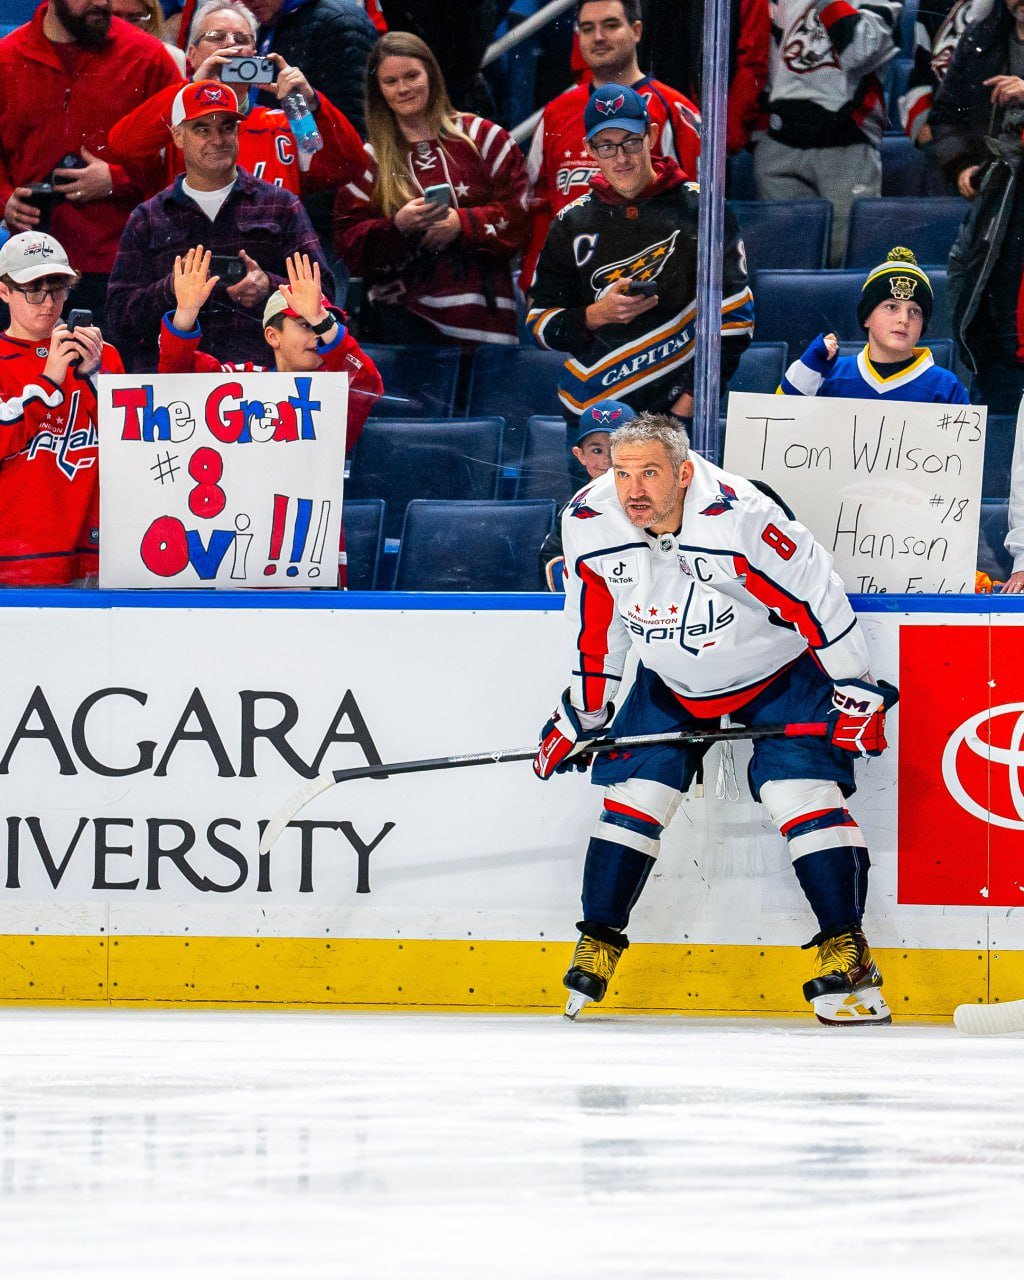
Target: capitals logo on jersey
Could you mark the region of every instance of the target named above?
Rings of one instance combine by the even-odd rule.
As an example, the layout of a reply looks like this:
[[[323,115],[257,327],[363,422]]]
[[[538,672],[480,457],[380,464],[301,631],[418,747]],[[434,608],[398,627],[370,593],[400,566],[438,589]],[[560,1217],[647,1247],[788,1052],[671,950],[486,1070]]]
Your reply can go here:
[[[49,453],[53,455],[56,467],[71,482],[79,471],[96,467],[98,436],[95,424],[89,421],[85,427],[74,426],[81,392],[75,391],[70,399],[66,421],[60,416],[51,429],[38,430],[23,450],[29,460],[33,460],[41,453]]]
[[[589,506],[586,501],[589,491],[589,487],[573,497],[570,503],[570,517],[581,519],[588,519],[600,516],[601,512]]]
[[[676,239],[680,233],[677,229],[669,237],[650,245],[629,257],[604,265],[591,276],[591,285],[597,298],[618,281],[629,278],[639,281],[649,281],[657,278],[662,272],[674,250]]]
[[[699,514],[710,516],[718,516],[730,512],[733,505],[739,500],[734,488],[719,481],[719,496],[711,502],[708,506],[701,510]]]
[[[826,31],[813,4],[809,4],[789,30],[782,37],[785,41],[780,51],[785,66],[795,74],[808,74],[826,67],[839,68],[840,63]]]

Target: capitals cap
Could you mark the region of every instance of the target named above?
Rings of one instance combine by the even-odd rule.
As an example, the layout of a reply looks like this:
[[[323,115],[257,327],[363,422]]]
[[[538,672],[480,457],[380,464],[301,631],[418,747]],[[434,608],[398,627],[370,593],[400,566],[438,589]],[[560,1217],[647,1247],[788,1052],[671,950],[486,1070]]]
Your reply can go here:
[[[178,126],[188,121],[193,121],[210,114],[219,113],[230,115],[240,120],[244,117],[238,109],[238,101],[233,91],[219,81],[203,80],[185,85],[175,97],[171,109],[171,126]]]
[[[589,435],[599,432],[611,432],[636,418],[637,414],[628,404],[614,399],[604,399],[590,406],[581,414],[573,444],[578,447]]]
[[[266,327],[273,318],[278,315],[283,315],[298,319],[304,319],[289,304],[287,299],[280,289],[276,289],[269,297],[263,313],[263,327]],[[324,309],[330,311],[334,305],[324,296],[322,302]]]
[[[10,237],[0,249],[0,276],[6,276],[17,284],[26,284],[37,279],[50,276],[63,276],[70,279],[77,279],[77,273],[70,266],[67,254],[60,243],[51,235],[38,231],[27,231]]]
[[[606,128],[617,128],[636,134],[645,134],[651,121],[645,100],[632,87],[609,83],[601,86],[592,93],[585,108],[584,119],[585,138],[589,141],[594,135]]]

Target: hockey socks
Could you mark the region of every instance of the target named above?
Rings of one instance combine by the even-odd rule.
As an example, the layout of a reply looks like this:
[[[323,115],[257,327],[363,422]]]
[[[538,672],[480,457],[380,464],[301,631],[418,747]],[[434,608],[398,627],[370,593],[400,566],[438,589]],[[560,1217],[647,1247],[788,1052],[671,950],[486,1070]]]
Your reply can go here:
[[[597,832],[589,842],[583,874],[582,904],[585,921],[595,921],[620,930],[626,927],[632,909],[639,897],[653,866],[658,850],[662,827],[638,814],[605,812],[598,824]],[[648,852],[635,848],[634,844],[641,844]]]
[[[859,925],[862,918],[867,888],[870,859],[866,848],[847,846],[816,851],[797,858],[794,867],[798,880],[818,923],[821,936],[832,936]]]

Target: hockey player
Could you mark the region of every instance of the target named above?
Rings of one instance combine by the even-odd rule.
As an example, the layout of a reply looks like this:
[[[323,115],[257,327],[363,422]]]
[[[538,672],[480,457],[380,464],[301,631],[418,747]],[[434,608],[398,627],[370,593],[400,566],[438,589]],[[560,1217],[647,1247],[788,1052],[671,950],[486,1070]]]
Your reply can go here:
[[[751,484],[690,453],[686,436],[669,417],[645,414],[611,435],[612,470],[578,493],[563,517],[568,615],[580,656],[559,706],[543,728],[533,770],[543,780],[564,767],[586,767],[585,741],[606,731],[629,649],[635,647],[639,660],[635,681],[610,730],[619,736],[712,726],[723,714],[744,725],[827,722],[828,735],[756,740],[749,775],[751,788],[789,844],[797,878],[817,920],[817,967],[803,991],[820,1021],[830,1025],[889,1022],[891,1016],[880,990],[882,981],[861,927],[870,864],[863,835],[844,804],[854,787],[853,757],[883,752],[885,712],[898,698],[894,687],[871,679],[864,637],[828,555],[809,532]],[[569,991],[567,1017],[602,997],[628,942],[624,929],[659,853],[659,839],[695,775],[703,748],[655,745],[596,758],[591,781],[606,788],[602,813],[588,847],[583,875],[581,935],[564,982]]]
[[[698,193],[673,160],[654,154],[659,132],[642,97],[626,85],[606,84],[592,94],[585,111],[587,146],[600,172],[592,180],[591,191],[563,209],[552,224],[539,263],[527,323],[539,345],[569,353],[558,394],[570,429],[588,407],[612,395],[636,409],[693,416],[693,357],[695,341]],[[723,275],[721,376],[725,382],[736,367],[753,331],[753,305],[742,244],[733,216],[726,210]]]
[[[319,266],[306,255],[297,253],[285,261],[289,281],[270,294],[263,313],[264,337],[272,353],[276,370],[281,373],[346,372],[349,376],[346,454],[352,451],[374,402],[384,390],[377,368],[347,331],[342,316],[322,294]],[[164,316],[159,336],[159,373],[239,371],[262,372],[266,367],[249,362],[224,363],[198,349],[202,336],[197,317],[220,278],[210,275],[211,252],[198,245],[174,261],[173,284],[177,305],[175,312]],[[343,544],[342,540],[340,585],[345,585]]]
[[[695,102],[676,89],[641,73],[637,53],[643,30],[640,0],[577,0],[576,17],[580,51],[590,73],[589,82],[576,85],[549,102],[533,134],[527,160],[531,189],[532,239],[525,255],[519,284],[524,294],[529,291],[551,219],[563,208],[585,193],[598,170],[585,142],[584,111],[595,88],[610,83],[629,85],[644,98],[651,118],[657,125],[656,153],[677,160],[686,178],[696,181],[700,146],[700,114]]]
[[[969,403],[968,392],[954,373],[935,364],[928,348],[916,345],[926,329],[933,309],[933,293],[929,279],[910,250],[897,246],[866,276],[857,310],[858,321],[868,334],[867,345],[855,356],[838,356],[839,338],[833,333],[818,336],[786,371],[779,390],[784,394],[870,399],[879,398],[928,403]]]
[[[46,233],[29,231],[10,237],[0,250],[0,299],[8,305],[11,323],[0,337],[0,583],[10,586],[94,584],[98,569],[98,465],[97,402],[91,376],[97,372],[122,373],[124,368],[116,350],[103,342],[101,331],[90,323],[70,330],[60,315],[79,277],[60,242]]]

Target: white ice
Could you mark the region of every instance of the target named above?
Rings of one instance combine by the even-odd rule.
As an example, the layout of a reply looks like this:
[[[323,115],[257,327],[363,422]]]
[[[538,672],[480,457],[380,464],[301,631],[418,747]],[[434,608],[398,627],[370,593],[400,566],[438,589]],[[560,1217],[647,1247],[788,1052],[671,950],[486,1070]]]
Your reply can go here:
[[[26,1277],[284,1277],[563,1280],[644,1280],[648,1277],[857,1278],[1019,1276],[1024,1197],[1024,1037],[969,1039],[946,1027],[827,1031],[806,1021],[730,1021],[582,1016],[575,1026],[553,1017],[410,1014],[9,1010],[0,1012],[0,1274],[8,1280]]]

